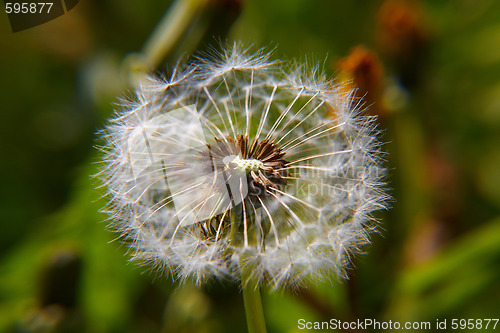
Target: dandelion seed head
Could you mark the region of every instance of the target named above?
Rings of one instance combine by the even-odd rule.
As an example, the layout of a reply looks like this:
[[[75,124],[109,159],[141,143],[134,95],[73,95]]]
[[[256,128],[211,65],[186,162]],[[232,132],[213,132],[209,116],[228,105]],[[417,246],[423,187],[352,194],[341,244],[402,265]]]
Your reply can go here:
[[[151,77],[136,90],[135,96],[121,101],[115,116],[103,132],[104,154],[101,176],[109,198],[108,211],[114,227],[130,246],[132,259],[151,263],[182,281],[191,279],[200,284],[213,278],[239,281],[244,284],[254,281],[276,288],[301,285],[309,280],[319,281],[346,276],[346,269],[354,254],[361,251],[376,225],[372,212],[385,208],[386,195],[383,190],[384,170],[381,166],[381,152],[373,117],[362,116],[363,104],[354,94],[330,81],[315,66],[293,65],[284,70],[283,62],[270,61],[270,54],[261,49],[254,53],[237,44],[215,55],[202,55],[186,65],[178,64],[168,77]]]

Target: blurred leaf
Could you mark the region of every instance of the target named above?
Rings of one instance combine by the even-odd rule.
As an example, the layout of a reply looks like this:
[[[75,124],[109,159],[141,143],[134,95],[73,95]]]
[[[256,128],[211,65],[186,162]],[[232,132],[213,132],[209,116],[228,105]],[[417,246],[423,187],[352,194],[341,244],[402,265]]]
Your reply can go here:
[[[3,300],[0,304],[0,328],[7,328],[11,323],[12,319],[21,320],[28,309],[37,305],[37,285],[41,267],[54,250],[68,245],[79,250],[83,259],[83,273],[80,294],[80,304],[86,317],[89,331],[94,332],[108,332],[120,327],[124,328],[131,317],[130,312],[140,278],[138,270],[127,264],[123,249],[119,249],[116,242],[112,242],[114,234],[106,230],[105,214],[98,213],[102,203],[96,203],[99,193],[95,190],[93,182],[88,175],[95,172],[95,169],[83,168],[80,179],[75,186],[77,190],[69,204],[59,212],[46,218],[8,255],[4,259],[1,264],[0,285],[0,294]]]
[[[384,317],[396,320],[416,320],[440,318],[463,313],[472,306],[476,308],[480,307],[484,315],[489,313],[493,315],[498,310],[485,307],[473,301],[480,295],[485,299],[498,297],[499,289],[500,268],[498,264],[500,260],[500,217],[480,227],[459,239],[448,247],[433,259],[428,262],[408,269],[402,272],[394,290],[389,308]]]

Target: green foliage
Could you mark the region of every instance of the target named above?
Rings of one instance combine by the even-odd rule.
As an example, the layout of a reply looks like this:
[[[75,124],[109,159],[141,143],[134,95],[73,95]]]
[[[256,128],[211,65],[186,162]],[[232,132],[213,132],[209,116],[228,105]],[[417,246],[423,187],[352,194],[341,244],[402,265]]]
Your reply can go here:
[[[320,60],[328,74],[338,74],[334,63],[360,43],[378,51],[385,69],[385,87],[399,92],[400,103],[380,120],[390,173],[388,179],[394,201],[391,210],[381,215],[381,237],[375,235],[366,255],[354,260],[350,281],[317,284],[308,289],[269,294],[263,289],[264,308],[269,332],[298,332],[297,320],[321,321],[363,318],[398,321],[475,318],[499,318],[500,286],[500,54],[497,46],[500,39],[500,2],[489,0],[467,1],[420,1],[428,36],[426,49],[420,63],[412,62],[417,77],[411,85],[404,80],[404,67],[377,43],[377,13],[383,1],[254,0],[244,2],[241,14],[228,32],[228,38],[261,45],[278,45],[277,56],[300,57],[306,54]],[[5,16],[0,29],[0,59],[2,112],[0,116],[0,139],[2,151],[0,200],[2,211],[0,241],[0,331],[48,332],[231,332],[245,330],[243,302],[236,286],[217,283],[198,289],[188,284],[180,289],[168,278],[147,268],[127,263],[126,248],[107,227],[106,215],[99,212],[105,201],[90,174],[96,173],[95,133],[111,113],[114,97],[124,89],[121,61],[129,52],[138,52],[168,6],[162,1],[111,1],[84,0],[67,15],[45,25],[14,35],[8,30]],[[50,289],[43,277],[59,268],[76,279],[75,303],[63,309],[46,308],[43,293]],[[180,45],[197,44],[203,49],[212,37],[201,38],[193,26]],[[81,267],[72,272],[61,258],[76,258]],[[178,54],[189,50],[180,46],[173,53]]]

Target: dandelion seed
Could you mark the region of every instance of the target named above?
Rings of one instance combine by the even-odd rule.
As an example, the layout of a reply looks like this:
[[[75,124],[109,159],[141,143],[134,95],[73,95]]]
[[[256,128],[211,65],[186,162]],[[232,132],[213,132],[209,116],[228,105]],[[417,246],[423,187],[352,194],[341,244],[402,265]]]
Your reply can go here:
[[[134,259],[151,262],[182,280],[193,279],[199,284],[212,278],[239,280],[244,285],[252,281],[278,288],[288,285],[300,285],[309,279],[314,281],[344,276],[346,267],[352,255],[369,242],[368,235],[374,228],[373,211],[384,208],[385,195],[382,190],[379,143],[376,139],[373,117],[361,116],[362,103],[351,92],[336,86],[313,70],[296,65],[284,70],[262,50],[254,54],[236,45],[217,56],[199,58],[185,66],[178,66],[169,79],[150,78],[150,83],[137,88],[135,100],[125,101],[104,132],[104,167],[101,175],[108,192],[110,217],[123,238],[130,242]]]

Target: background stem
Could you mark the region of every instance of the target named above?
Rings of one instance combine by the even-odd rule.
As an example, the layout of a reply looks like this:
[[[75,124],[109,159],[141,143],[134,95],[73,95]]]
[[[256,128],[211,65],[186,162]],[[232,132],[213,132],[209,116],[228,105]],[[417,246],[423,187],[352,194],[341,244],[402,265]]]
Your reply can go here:
[[[166,13],[145,44],[142,51],[145,63],[152,68],[156,68],[169,52],[186,30],[191,22],[194,16],[201,11],[201,10],[207,2],[206,0],[177,0]]]
[[[133,53],[126,57],[124,61],[124,67],[127,77],[126,79],[133,88],[144,78],[146,74],[157,68],[188,29],[197,15],[201,14],[208,2],[207,0],[176,0],[170,7],[164,15],[144,45],[140,53]]]

